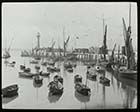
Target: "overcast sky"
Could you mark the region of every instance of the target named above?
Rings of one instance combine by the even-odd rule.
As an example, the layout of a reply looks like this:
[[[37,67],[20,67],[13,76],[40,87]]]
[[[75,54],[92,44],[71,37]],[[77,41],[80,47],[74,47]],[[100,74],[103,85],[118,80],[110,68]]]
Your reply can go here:
[[[41,47],[47,47],[51,45],[52,39],[56,41],[55,47],[58,47],[58,40],[61,47],[62,47],[63,35],[63,28],[65,28],[65,40],[70,34],[69,48],[75,47],[75,39],[78,35],[79,39],[76,42],[76,47],[85,47],[87,48],[93,46],[101,46],[103,42],[103,16],[105,19],[105,25],[106,23],[108,28],[107,31],[107,46],[112,49],[115,43],[118,45],[124,45],[123,29],[122,18],[123,16],[128,27],[129,2],[112,2],[108,3],[100,2],[72,2],[74,3],[63,2],[59,3],[55,2],[54,3],[40,2],[28,3],[25,2],[21,3],[2,3],[2,41],[3,47],[10,45],[12,38],[14,39],[12,44],[12,48],[21,48],[23,49],[35,47],[37,43],[36,36],[39,31],[41,35],[40,39],[41,43]],[[132,15],[131,22],[132,30],[133,46],[136,50],[137,44],[137,5],[134,1],[131,5]]]

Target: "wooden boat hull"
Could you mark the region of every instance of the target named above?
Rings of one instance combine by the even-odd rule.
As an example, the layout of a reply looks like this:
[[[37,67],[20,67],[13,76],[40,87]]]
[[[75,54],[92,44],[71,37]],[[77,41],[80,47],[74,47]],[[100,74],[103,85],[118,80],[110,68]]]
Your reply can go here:
[[[119,71],[119,77],[125,77],[133,80],[137,80],[137,71]]]
[[[47,62],[44,62],[40,64],[43,66],[47,66]]]
[[[2,89],[2,96],[5,97],[12,97],[17,95],[18,94],[17,90],[18,92],[18,85],[16,84],[14,85],[12,85]]]
[[[48,97],[48,99],[50,103],[54,103],[58,101],[62,95],[62,94],[53,95],[51,92],[49,92]]]
[[[72,68],[68,68],[67,71],[69,72],[73,72],[73,69]]]
[[[39,57],[34,57],[35,60],[41,60],[41,58]]]
[[[25,66],[24,65],[20,65],[20,69],[23,70],[25,70]]]
[[[122,77],[134,80],[137,80],[137,71],[129,70],[125,70],[121,69],[123,70],[119,69],[118,69],[112,66],[112,70],[116,73],[117,73],[119,77]]]
[[[18,97],[18,93],[13,96],[9,97],[2,97],[2,104],[6,104],[14,100]]]
[[[51,94],[54,95],[59,95],[63,93],[63,88],[61,89],[53,88],[55,87],[50,87],[49,89]]]
[[[7,59],[11,57],[12,56],[7,56],[6,55],[2,56],[3,59]]]
[[[34,82],[38,84],[42,84],[43,80],[44,79],[37,76],[34,76],[33,78]]]
[[[48,67],[47,70],[50,72],[60,72],[60,69],[58,68],[52,68]]]
[[[55,77],[54,75],[54,81],[59,81],[62,85],[63,83],[63,78],[60,76],[56,75]]]
[[[30,73],[31,69],[30,68],[26,68],[25,67],[24,72],[29,73]]]
[[[101,76],[100,79],[100,83],[101,83],[107,86],[110,86],[110,80],[105,77]]]
[[[93,75],[89,73],[87,73],[87,78],[93,81],[94,81],[98,80],[96,79],[97,75],[95,74]]]
[[[48,86],[51,94],[54,95],[58,95],[63,93],[63,88],[62,83],[55,81],[51,81]]]
[[[36,83],[34,80],[33,82],[33,86],[36,88],[40,88],[43,84],[44,83]]]
[[[38,61],[31,61],[30,64],[38,64]]]
[[[105,69],[101,68],[103,67],[97,66],[96,66],[95,70],[97,71],[95,72],[101,73],[105,73]]]
[[[36,74],[24,72],[19,72],[19,76],[22,77],[29,78],[31,78]]]
[[[16,66],[15,65],[15,64],[8,63],[7,66],[12,67]]]
[[[66,64],[65,62],[64,67],[66,69],[68,69],[73,67],[73,65],[71,64]]]
[[[51,62],[53,63],[48,62],[47,64],[53,66],[55,65],[55,62]]]
[[[91,92],[90,88],[86,87],[82,87],[82,85],[78,83],[79,84],[75,84],[75,88],[77,92],[83,95],[87,96],[91,94]]]
[[[49,71],[48,73],[43,73],[39,74],[40,76],[49,77],[50,75]]]
[[[76,75],[75,77],[74,75],[74,82],[75,84],[80,83],[82,83],[82,77],[80,75]]]

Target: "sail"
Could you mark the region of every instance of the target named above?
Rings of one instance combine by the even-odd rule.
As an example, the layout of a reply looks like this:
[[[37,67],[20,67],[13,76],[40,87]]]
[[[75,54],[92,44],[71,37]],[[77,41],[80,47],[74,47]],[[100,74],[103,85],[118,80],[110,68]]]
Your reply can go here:
[[[116,46],[116,42],[112,51],[111,60],[113,63],[114,59],[114,53]]]
[[[135,61],[135,54],[133,50],[132,43],[132,39],[130,39],[130,69],[133,70],[135,69],[136,62]]]
[[[125,55],[127,55],[127,30],[124,18],[122,19],[123,21],[123,32],[125,44]]]
[[[107,31],[107,24],[105,27],[105,31],[103,45],[104,43],[104,48],[106,51],[107,46],[106,43]]]

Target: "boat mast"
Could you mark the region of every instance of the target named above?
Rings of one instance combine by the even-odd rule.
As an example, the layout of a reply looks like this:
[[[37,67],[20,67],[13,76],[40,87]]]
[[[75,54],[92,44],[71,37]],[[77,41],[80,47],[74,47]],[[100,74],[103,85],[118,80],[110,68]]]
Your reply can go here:
[[[131,4],[130,2],[129,13],[129,25],[131,28]]]
[[[120,65],[120,60],[119,62],[120,58],[120,44],[118,47],[118,62]]]
[[[63,54],[65,58],[65,28],[64,26],[63,29],[63,45],[64,53],[63,51],[64,54]]]
[[[130,44],[131,31],[131,4],[130,2],[129,9],[129,24],[127,34],[127,45],[128,43],[127,48],[127,56],[128,64],[127,68],[130,69],[131,64],[130,63],[131,59],[130,61],[131,55],[130,46],[131,42]]]

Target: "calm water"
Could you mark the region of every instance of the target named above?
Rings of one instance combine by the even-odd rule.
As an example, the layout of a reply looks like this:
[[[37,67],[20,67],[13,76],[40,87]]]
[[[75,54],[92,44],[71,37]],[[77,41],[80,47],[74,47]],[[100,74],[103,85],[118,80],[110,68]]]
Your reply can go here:
[[[30,58],[24,58],[20,57],[20,52],[16,51],[12,51],[11,54],[12,56],[9,61],[14,61],[15,59],[16,63],[15,67],[11,67],[7,66],[4,64],[4,60],[2,60],[2,88],[8,86],[12,84],[18,84],[19,88],[18,93],[20,94],[19,95],[13,98],[9,99],[2,99],[2,106],[3,108],[12,109],[101,109],[132,108],[136,108],[137,106],[137,82],[124,79],[125,80],[118,81],[111,73],[107,72],[106,73],[106,77],[110,79],[110,86],[105,86],[99,83],[99,76],[97,77],[97,81],[94,81],[88,80],[87,84],[91,89],[91,96],[89,97],[83,97],[79,94],[75,93],[74,84],[74,77],[77,73],[78,74],[82,75],[84,84],[86,80],[85,78],[86,68],[82,63],[78,63],[78,66],[75,68],[73,73],[69,73],[63,70],[63,63],[56,63],[56,66],[58,66],[61,68],[61,72],[58,74],[61,75],[64,79],[64,91],[61,97],[49,97],[48,92],[49,94],[49,90],[47,86],[49,82],[53,80],[53,77],[58,73],[54,73],[50,75],[50,78],[43,77],[43,85],[40,87],[34,87],[32,79],[28,79],[20,78],[18,75],[19,70],[20,72],[19,65],[24,63],[25,61],[26,66],[31,68],[32,72],[36,72],[35,71],[34,65],[28,62],[32,59]],[[46,67],[41,66],[42,71],[46,71]]]

